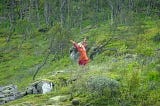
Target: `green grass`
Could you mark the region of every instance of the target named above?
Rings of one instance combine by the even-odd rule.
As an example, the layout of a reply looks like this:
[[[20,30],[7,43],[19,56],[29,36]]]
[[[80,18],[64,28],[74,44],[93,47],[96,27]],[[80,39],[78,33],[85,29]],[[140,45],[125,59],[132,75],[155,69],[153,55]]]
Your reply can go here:
[[[49,98],[53,97],[57,95],[67,95],[73,92],[73,98],[80,98],[82,105],[89,103],[95,105],[97,104],[102,105],[112,105],[110,106],[125,105],[139,106],[146,105],[153,105],[157,106],[160,104],[159,100],[160,96],[160,90],[159,84],[160,78],[160,74],[155,67],[160,64],[159,57],[159,52],[155,50],[160,47],[160,43],[153,40],[154,36],[160,32],[160,29],[158,24],[159,20],[154,20],[148,19],[143,22],[138,22],[134,25],[130,26],[121,25],[114,29],[113,29],[107,24],[102,24],[92,28],[85,27],[87,31],[82,32],[84,34],[77,34],[77,29],[73,29],[71,33],[75,34],[76,41],[81,40],[84,36],[88,36],[89,46],[96,46],[101,44],[114,35],[115,38],[105,47],[105,51],[95,57],[93,61],[91,61],[87,67],[87,72],[82,73],[80,67],[75,64],[73,64],[68,56],[68,54],[61,59],[57,61],[53,61],[54,56],[52,53],[49,57],[46,64],[41,69],[36,77],[36,80],[40,80],[45,79],[49,80],[57,84],[56,88],[52,92],[48,94],[42,95],[29,95],[20,99],[11,102],[4,105],[4,106],[29,104],[34,105],[44,105],[48,103]],[[18,85],[19,90],[24,90],[29,84],[33,82],[32,78],[35,71],[38,66],[43,63],[44,60],[47,53],[47,48],[49,44],[48,35],[42,35],[35,31],[35,35],[30,38],[28,37],[26,41],[25,40],[21,46],[22,39],[21,35],[15,35],[8,44],[6,42],[4,36],[0,38],[1,43],[0,47],[5,50],[0,54],[1,63],[0,64],[0,85],[6,85],[11,83]],[[91,76],[103,76],[111,78],[116,80],[120,83],[121,87],[119,90],[119,95],[106,98],[108,96],[102,96],[96,95],[100,98],[92,98],[85,88],[85,81]],[[82,78],[77,81],[79,85],[73,84],[69,84],[68,86],[64,86],[61,79],[68,80],[80,74]],[[64,71],[64,73],[59,73],[56,77],[52,75],[57,71]],[[61,104],[67,104],[71,102],[69,100]],[[136,57],[127,58],[127,55],[135,56]],[[107,50],[109,49],[115,49],[118,51]],[[106,91],[106,95],[107,93],[110,91]],[[73,89],[71,88],[76,87]]]

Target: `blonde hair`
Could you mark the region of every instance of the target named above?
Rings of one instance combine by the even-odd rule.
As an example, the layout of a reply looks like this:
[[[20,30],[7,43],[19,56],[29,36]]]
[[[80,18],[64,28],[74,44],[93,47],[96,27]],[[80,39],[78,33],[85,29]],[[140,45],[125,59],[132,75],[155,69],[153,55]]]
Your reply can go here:
[[[80,42],[79,44],[78,42],[78,46],[81,47],[84,45]]]
[[[82,43],[81,41],[79,44],[78,42],[78,46],[84,49],[85,50],[86,50],[83,44]]]

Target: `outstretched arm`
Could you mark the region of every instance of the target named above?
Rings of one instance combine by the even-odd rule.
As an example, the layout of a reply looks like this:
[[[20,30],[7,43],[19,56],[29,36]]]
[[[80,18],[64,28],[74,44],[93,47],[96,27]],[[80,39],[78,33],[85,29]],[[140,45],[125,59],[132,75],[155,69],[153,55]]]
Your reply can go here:
[[[86,37],[85,37],[82,43],[85,48],[87,47]]]
[[[86,42],[86,36],[83,41],[84,42]]]
[[[74,46],[77,50],[78,49],[78,45],[75,41],[71,40],[70,41]]]
[[[70,42],[74,44],[75,42],[76,41],[70,40]]]

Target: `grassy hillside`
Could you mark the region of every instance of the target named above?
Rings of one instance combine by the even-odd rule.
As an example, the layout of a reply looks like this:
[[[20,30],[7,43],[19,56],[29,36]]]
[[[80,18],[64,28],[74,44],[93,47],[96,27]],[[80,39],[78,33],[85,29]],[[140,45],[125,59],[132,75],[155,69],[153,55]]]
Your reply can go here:
[[[25,97],[8,103],[3,106],[18,105],[23,106],[32,105],[36,105],[38,106],[55,104],[49,99],[58,95],[72,95],[65,101],[59,103],[64,106],[71,104],[71,99],[76,98],[80,101],[80,105],[85,106],[86,104],[96,106],[104,106],[108,105],[113,106],[159,106],[160,104],[160,59],[160,20],[146,17],[146,19],[141,19],[131,25],[124,25],[110,26],[108,21],[94,26],[88,26],[83,29],[81,33],[76,33],[78,32],[76,28],[71,30],[74,40],[79,41],[83,38],[87,36],[88,40],[89,47],[95,47],[102,44],[112,37],[113,37],[109,44],[105,46],[100,54],[95,55],[94,59],[90,61],[89,65],[88,65],[83,73],[83,69],[76,64],[71,61],[68,53],[64,57],[57,61],[53,61],[55,55],[51,54],[47,60],[47,62],[41,69],[36,77],[36,80],[40,80],[45,79],[49,80],[56,84],[54,90],[50,93],[43,95],[29,95]],[[40,64],[42,64],[47,54],[47,48],[49,44],[49,40],[48,37],[50,37],[49,32],[42,33],[35,31],[34,34],[28,37],[23,41],[23,37],[21,34],[15,33],[12,38],[10,42],[6,42],[6,38],[3,33],[0,36],[0,46],[1,50],[0,59],[1,60],[0,67],[0,85],[2,86],[10,84],[18,85],[18,88],[23,91],[30,83],[34,82],[32,78],[35,71]],[[111,80],[105,79],[110,77],[113,81],[118,81],[119,87],[114,91],[112,91],[112,86],[104,85],[110,83]],[[79,79],[75,82],[67,84],[66,86],[64,81],[68,81],[75,77]],[[93,84],[90,86],[86,84],[89,82],[92,77],[91,83]],[[63,71],[55,76],[53,75],[58,71]],[[92,91],[92,87],[99,88]]]

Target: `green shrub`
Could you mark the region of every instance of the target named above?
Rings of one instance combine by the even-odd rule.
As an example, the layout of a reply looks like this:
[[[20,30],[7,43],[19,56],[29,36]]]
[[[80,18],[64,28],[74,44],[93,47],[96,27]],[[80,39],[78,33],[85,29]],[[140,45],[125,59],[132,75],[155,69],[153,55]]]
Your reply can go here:
[[[160,32],[158,33],[153,37],[153,41],[158,42],[160,42]]]
[[[155,66],[157,72],[158,71],[160,74],[160,64],[159,64]]]
[[[139,87],[140,83],[140,77],[139,72],[140,71],[136,70],[134,71],[133,71],[130,77],[128,82],[129,84],[129,88],[131,91],[134,90]]]
[[[93,93],[98,94],[95,96],[99,95],[101,96],[105,94],[109,94],[109,96],[114,96],[114,95],[118,90],[118,89],[120,86],[119,82],[113,79],[108,78],[103,76],[91,76],[87,81],[87,87],[88,91]]]
[[[152,71],[148,72],[148,77],[149,81],[157,81],[159,78],[159,73],[156,71]]]
[[[144,43],[145,44],[138,45],[136,49],[136,52],[139,54],[147,56],[152,56],[154,54],[154,50],[153,47],[146,46],[148,45]]]

